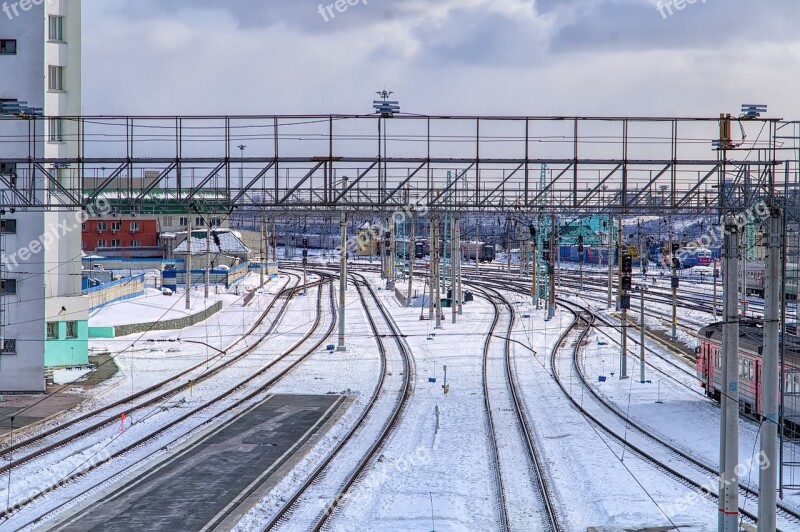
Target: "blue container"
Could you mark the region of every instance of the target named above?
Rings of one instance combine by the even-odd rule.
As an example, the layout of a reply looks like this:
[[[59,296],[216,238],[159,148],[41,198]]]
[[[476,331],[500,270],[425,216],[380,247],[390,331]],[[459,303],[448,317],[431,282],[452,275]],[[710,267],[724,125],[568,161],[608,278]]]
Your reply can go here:
[[[606,382],[606,376],[601,376],[603,375],[599,376],[598,380],[600,381],[598,382]]]

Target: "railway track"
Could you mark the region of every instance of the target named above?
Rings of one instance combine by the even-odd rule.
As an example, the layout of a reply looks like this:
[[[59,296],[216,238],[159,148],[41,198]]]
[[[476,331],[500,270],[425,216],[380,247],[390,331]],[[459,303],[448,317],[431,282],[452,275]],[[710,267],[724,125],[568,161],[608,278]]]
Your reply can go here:
[[[503,284],[493,281],[481,281],[471,280],[470,283],[474,285],[491,287],[497,290],[506,290],[526,295],[528,295],[527,289],[516,284],[510,283]],[[694,372],[684,365],[677,363],[656,350],[645,345],[646,352],[660,360],[685,374],[687,377],[696,378]],[[665,372],[648,360],[646,363],[650,368],[664,375],[665,377],[675,381],[682,385],[675,377]],[[612,323],[608,318],[597,316],[610,327],[618,330],[619,325]],[[629,337],[628,342],[632,349],[639,344],[639,338]],[[600,334],[619,345],[620,342],[611,335],[600,330]],[[557,300],[562,302],[569,303],[568,299],[558,297]],[[645,333],[653,340],[653,335],[648,331]],[[661,342],[656,336],[655,341]],[[697,394],[702,394],[698,390]]]
[[[491,304],[494,310],[494,318],[483,347],[483,382],[484,400],[491,443],[492,456],[495,464],[497,488],[499,493],[500,523],[502,530],[535,530],[561,532],[565,530],[556,509],[554,494],[531,428],[528,422],[520,392],[512,368],[510,341],[516,318],[513,306],[498,292],[490,288],[477,288],[478,292]],[[523,475],[526,479],[516,478],[513,483],[514,489],[533,480],[533,488],[543,510],[536,521],[521,523],[519,516],[510,515],[507,501],[511,491],[511,497],[524,497],[511,506],[526,507],[525,493],[506,489],[504,478]],[[502,315],[501,305],[508,310],[507,324],[503,332],[505,339],[500,367],[492,359],[490,347]],[[499,419],[506,428],[513,424],[519,433],[523,449],[516,449],[513,440],[504,439],[504,446],[499,444],[500,433],[497,429]],[[514,464],[507,457],[515,451],[527,457],[530,466],[523,471],[514,469]],[[492,396],[497,399],[498,406],[493,404]],[[494,386],[499,381],[503,381],[503,386]],[[508,437],[508,432],[502,432],[504,437]]]
[[[374,461],[398,423],[412,392],[413,382],[413,367],[410,351],[397,327],[380,302],[369,284],[362,275],[351,275],[360,300],[365,309],[368,323],[377,342],[381,365],[380,377],[364,411],[360,414],[355,424],[295,492],[287,500],[262,530],[276,530],[284,526],[294,529],[303,527],[316,531],[325,529],[349,491]],[[331,471],[333,463],[346,461],[348,447],[358,447],[360,438],[368,431],[370,418],[377,415],[380,402],[391,401],[391,396],[396,396],[388,417],[383,422],[368,448],[360,451],[360,457],[343,479],[325,478],[337,476]],[[321,499],[327,501],[323,511],[303,516],[303,504],[308,500],[313,502]],[[383,320],[385,327],[382,332],[369,308],[367,299],[366,293]],[[391,360],[385,340],[388,336],[394,340],[398,359]],[[393,394],[388,385],[398,370],[401,377],[398,388]]]
[[[332,277],[327,276],[324,280],[329,294],[329,314],[331,318],[329,326],[309,348],[293,360],[288,360],[290,356],[299,351],[301,347],[309,343],[320,327],[323,313],[322,308],[322,286],[317,291],[316,314],[314,322],[308,331],[286,351],[251,375],[209,400],[130,443],[100,459],[94,460],[85,467],[60,479],[57,483],[21,500],[0,513],[0,525],[15,513],[67,483],[74,482],[92,472],[120,457],[144,448],[148,444],[165,435],[189,419],[200,418],[200,423],[188,428],[166,442],[158,441],[158,449],[164,450],[183,440],[192,433],[214,421],[220,420],[262,396],[275,384],[285,377],[308,356],[316,351],[333,332],[335,325],[335,303]],[[63,510],[64,506],[79,501],[96,490],[96,485],[91,485],[77,495],[36,517],[18,528],[23,528],[38,524],[43,520]],[[141,465],[138,461],[133,464],[116,471],[112,471],[110,476],[100,481],[102,485],[118,478],[126,472]],[[274,375],[261,382],[256,381],[264,377],[278,363],[289,362]],[[220,409],[206,412],[213,407],[221,405]]]
[[[646,461],[688,486],[700,491],[708,497],[716,501],[717,497],[716,493],[709,489],[709,480],[718,478],[717,469],[700,460],[654,433],[624,413],[601,396],[588,382],[579,363],[579,355],[581,346],[589,332],[595,325],[595,317],[592,312],[573,303],[561,305],[576,317],[571,330],[581,329],[571,349],[567,350],[562,349],[570,334],[565,334],[551,354],[551,362],[554,376],[563,393],[582,414],[586,419]],[[574,369],[579,378],[580,390],[588,392],[588,394],[574,391],[563,381],[562,372],[564,361],[557,356],[560,351],[568,351],[570,355],[568,362],[570,372]],[[784,523],[789,522],[796,528],[800,523],[800,513],[782,504],[778,504],[779,516],[783,518]],[[741,501],[757,501],[757,491],[740,483]],[[758,518],[754,513],[740,506],[740,513],[754,524]],[[611,422],[601,419],[599,410],[617,419],[618,427],[613,427]],[[654,444],[659,450],[649,450],[645,447]],[[594,406],[587,406],[587,397]]]
[[[122,412],[127,416],[150,409],[160,404],[186,390],[189,382],[195,385],[207,380],[240,361],[255,350],[275,329],[280,323],[288,309],[290,301],[303,288],[295,285],[281,290],[250,328],[225,348],[208,360],[195,365],[171,377],[118,401],[62,423],[4,448],[2,452],[10,456],[54,436],[64,433],[73,428],[79,429],[48,444],[0,466],[0,474],[5,473],[37,458],[41,457],[75,441],[119,422]],[[284,302],[266,331],[260,334],[255,343],[225,361],[224,357],[234,352],[234,348],[255,332],[263,323],[280,299]],[[135,401],[154,393],[156,394],[139,403],[131,405]],[[188,379],[196,370],[202,370],[203,365],[207,368],[198,375]],[[212,368],[208,368],[210,361],[222,362]],[[97,422],[90,420],[102,416]],[[88,426],[80,426],[90,421]],[[293,275],[298,282],[300,278]]]

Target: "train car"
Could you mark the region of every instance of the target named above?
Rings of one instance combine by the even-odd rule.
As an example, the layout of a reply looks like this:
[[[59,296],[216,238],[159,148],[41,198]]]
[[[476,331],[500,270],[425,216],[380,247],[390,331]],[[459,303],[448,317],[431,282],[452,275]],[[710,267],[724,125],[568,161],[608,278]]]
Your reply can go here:
[[[762,357],[760,353],[763,342],[763,321],[741,317],[740,322],[739,357],[739,374],[740,412],[744,415],[759,420],[762,403]],[[721,351],[723,323],[719,322],[704,327],[698,332],[699,344],[697,351],[696,374],[707,396],[719,401],[722,393],[722,356]],[[800,430],[800,339],[793,335],[786,335],[786,342],[784,376],[784,406],[786,428],[792,431]]]
[[[741,260],[739,274],[740,280],[744,271],[746,291],[747,295],[763,297],[765,288],[765,266],[763,262],[759,261],[747,261],[746,264]],[[798,290],[798,272],[797,265],[789,262],[785,267],[783,283],[786,299],[791,300],[797,300]]]
[[[415,243],[415,259],[421,259],[426,256],[430,254],[430,247],[428,241],[418,240]]]
[[[586,264],[593,264],[608,265],[608,258],[609,252],[607,247],[586,247]],[[616,253],[612,253],[612,262],[616,265],[617,260]]]
[[[711,251],[706,248],[701,248],[696,251],[697,265],[703,266],[707,266],[711,264],[713,259],[712,260],[712,255]]]
[[[485,242],[476,242],[462,242],[461,247],[462,259],[467,260],[477,260],[480,262],[491,262],[495,260],[496,256],[496,251],[494,245],[483,243]]]

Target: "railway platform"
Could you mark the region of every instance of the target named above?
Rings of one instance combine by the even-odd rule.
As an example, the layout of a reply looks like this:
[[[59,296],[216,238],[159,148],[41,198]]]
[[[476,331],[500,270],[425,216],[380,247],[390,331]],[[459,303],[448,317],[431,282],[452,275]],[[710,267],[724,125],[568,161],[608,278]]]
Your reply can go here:
[[[104,491],[45,526],[44,530],[86,531],[91,530],[137,531],[146,530],[168,530],[172,532],[206,530],[230,530],[307,452],[329,429],[350,404],[350,399],[337,395],[270,395],[262,401],[248,408],[232,419],[209,429],[176,448],[138,474],[136,478],[121,478]]]

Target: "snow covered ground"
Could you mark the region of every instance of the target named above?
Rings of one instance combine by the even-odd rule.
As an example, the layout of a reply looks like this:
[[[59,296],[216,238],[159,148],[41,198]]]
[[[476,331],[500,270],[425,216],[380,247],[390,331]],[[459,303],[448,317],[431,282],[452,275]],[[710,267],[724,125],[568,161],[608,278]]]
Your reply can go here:
[[[402,308],[375,273],[367,277],[407,341],[413,358],[413,392],[396,429],[330,521],[330,530],[431,530],[433,519],[437,531],[498,530],[499,504],[483,395],[482,348],[494,314],[492,306],[481,297],[467,304],[455,325],[447,308],[441,329],[435,330],[426,308]],[[716,530],[716,503],[707,497],[693,498],[693,490],[626,449],[577,411],[555,382],[549,353],[572,322],[571,313],[560,309],[553,320],[545,321],[542,310],[532,310],[528,296],[504,293],[518,311],[511,338],[512,368],[522,393],[523,405],[557,498],[556,507],[571,532],[591,527],[634,527],[680,525],[686,531]],[[213,295],[223,301],[223,309],[203,323],[178,331],[161,331],[92,342],[92,349],[110,351],[121,369],[113,379],[88,393],[85,403],[64,417],[72,417],[123,398],[198,364],[197,374],[220,362],[216,355],[249,328],[282,287],[297,281],[284,276],[266,286],[248,307],[242,305],[243,290]],[[14,502],[118,449],[157,426],[183,414],[274,361],[309,329],[315,318],[316,289],[290,302],[287,313],[267,341],[244,359],[204,382],[169,399],[164,408],[133,416],[14,470],[9,492],[6,477],[0,478],[0,496]],[[351,395],[353,401],[336,424],[238,524],[236,531],[259,530],[356,423],[378,384],[381,368],[377,344],[367,324],[366,313],[381,321],[376,309],[364,310],[351,284],[346,296],[347,352],[316,351],[269,391],[275,393]],[[618,348],[594,332],[583,352],[582,362],[596,390],[649,429],[711,464],[716,464],[719,408],[701,394],[696,379],[655,356],[649,357],[649,384],[613,378],[619,365]],[[49,511],[73,504],[75,496],[89,497],[118,474],[133,475],[143,462],[161,456],[163,446],[176,446],[193,430],[222,409],[223,405],[208,410],[189,423],[61,488],[22,510],[0,527],[11,529]],[[335,462],[319,487],[307,494],[294,520],[284,524],[287,531],[313,519],[326,505],[331,487],[346,476],[395,401],[402,371],[396,360],[388,367],[392,377],[382,399],[367,419],[363,436]],[[532,474],[505,402],[495,399],[504,468],[508,485],[513,492],[506,501],[517,523],[536,512]],[[159,294],[142,299],[148,310],[140,312],[126,304],[113,305],[115,319],[143,321],[170,308],[163,301],[184,303],[180,294],[168,298]],[[750,421],[740,422],[742,460],[752,458],[758,427]],[[570,392],[584,394],[565,352],[559,354],[557,367]],[[251,346],[272,325],[269,319],[232,352]],[[327,285],[323,290],[322,327],[330,322]],[[503,340],[494,338],[492,364],[500,363]],[[504,391],[500,372],[492,374],[491,393]],[[629,372],[638,376],[638,360],[630,356]],[[793,491],[786,502],[800,507],[800,496]],[[443,391],[445,365],[449,394]],[[710,316],[684,313],[699,320]],[[502,322],[496,334],[505,334]]]

